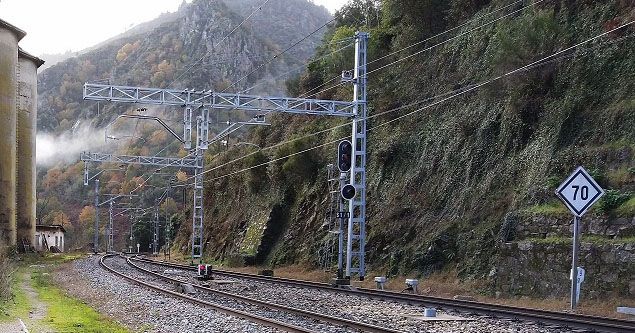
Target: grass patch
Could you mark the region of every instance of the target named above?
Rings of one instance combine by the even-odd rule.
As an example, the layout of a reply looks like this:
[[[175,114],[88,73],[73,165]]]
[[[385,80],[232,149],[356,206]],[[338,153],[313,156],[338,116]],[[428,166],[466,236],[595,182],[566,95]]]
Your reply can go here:
[[[40,300],[46,304],[48,309],[47,315],[45,319],[46,324],[60,332],[87,333],[128,333],[128,330],[110,319],[100,314],[82,302],[67,296],[58,288],[52,285],[48,276],[39,271],[32,273],[33,286],[38,293]]]
[[[556,216],[565,215],[569,213],[566,207],[560,202],[552,202],[544,204],[532,206],[525,209],[524,208],[524,212],[534,214],[544,215],[551,216]]]
[[[595,235],[591,235],[587,236],[582,236],[580,243],[589,243],[598,245],[611,244],[624,244],[635,243],[635,237],[617,238],[609,238],[601,236]],[[567,244],[571,244],[573,238],[569,237],[561,237],[553,236],[555,237],[537,238],[529,238],[523,241],[531,242],[537,244],[553,244],[558,245]]]
[[[522,241],[525,242],[529,242],[537,244],[552,244],[556,245],[569,244],[572,242],[572,238],[568,237],[550,236],[552,237],[540,238],[528,238]]]
[[[53,264],[60,264],[64,263],[85,257],[85,254],[79,253],[47,253],[43,254],[24,254],[20,255],[21,261],[20,265],[27,265],[36,264],[40,265]]]
[[[20,270],[13,273],[11,285],[11,290],[12,298],[3,304],[0,304],[0,322],[12,321],[18,318],[24,318],[28,317],[31,308],[26,294],[20,286],[23,283],[24,275]]]
[[[632,196],[630,199],[620,205],[615,211],[619,216],[624,216],[628,217],[633,216],[635,215],[635,196]]]

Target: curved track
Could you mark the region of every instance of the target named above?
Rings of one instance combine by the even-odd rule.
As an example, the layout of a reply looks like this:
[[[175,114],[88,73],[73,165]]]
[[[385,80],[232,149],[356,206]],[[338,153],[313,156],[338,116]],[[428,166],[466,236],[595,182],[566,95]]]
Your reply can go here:
[[[450,299],[438,297],[424,296],[361,288],[353,289],[347,289],[337,288],[325,283],[262,276],[214,269],[213,273],[218,275],[274,283],[278,283],[297,287],[314,288],[346,293],[383,300],[403,302],[420,305],[454,309],[460,311],[514,319],[533,321],[579,329],[589,330],[599,332],[630,333],[635,332],[635,321],[608,318],[593,316],[524,308],[502,305]],[[196,271],[195,267],[140,258],[136,258],[135,260],[173,268]]]
[[[211,294],[217,297],[227,298],[280,312],[289,313],[342,327],[342,331],[350,328],[358,331],[374,333],[401,333],[401,331],[346,319],[340,318],[319,313],[259,300],[248,297],[208,288],[200,285],[192,284],[193,287],[200,291]],[[143,273],[175,284],[181,283],[184,281],[157,273],[134,264],[130,258],[126,258],[128,264]],[[289,328],[285,328],[278,326],[281,324],[286,324],[278,321],[274,321],[275,326],[267,324],[271,319],[260,316],[256,316],[256,322],[293,332],[313,332],[293,325]],[[207,307],[209,304],[218,305],[180,294],[152,285],[150,285],[151,288],[165,292],[171,295],[175,295],[185,299],[204,303]],[[131,277],[126,277],[136,283],[147,284]],[[241,315],[245,315],[246,311],[239,311]],[[222,309],[236,310],[225,307]],[[134,259],[142,262],[144,260]],[[250,320],[250,318],[244,317],[243,318]],[[114,272],[119,275],[122,273]]]
[[[287,332],[298,333],[316,333],[316,332],[300,327],[277,321],[267,318],[251,314],[246,312],[233,309],[197,299],[156,286],[131,277],[110,267],[105,263],[105,259],[113,257],[118,255],[111,254],[105,256],[100,259],[100,265],[105,269],[110,272],[127,280],[142,286],[168,295],[172,297],[180,298],[192,303],[210,308],[226,314],[244,319],[267,326],[276,328]]]

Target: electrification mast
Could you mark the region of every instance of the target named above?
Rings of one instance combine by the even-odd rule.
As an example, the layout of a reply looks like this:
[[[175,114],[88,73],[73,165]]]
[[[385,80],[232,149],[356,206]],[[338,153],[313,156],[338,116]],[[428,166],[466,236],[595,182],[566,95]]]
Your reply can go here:
[[[366,118],[367,114],[366,99],[366,74],[368,33],[358,32],[355,37],[356,41],[356,49],[354,75],[352,81],[354,88],[354,97],[353,102],[315,99],[246,95],[235,93],[221,93],[206,91],[151,88],[109,85],[89,83],[84,84],[83,98],[87,100],[156,105],[170,105],[184,108],[184,138],[185,148],[193,150],[193,158],[188,163],[193,162],[194,175],[193,214],[191,246],[192,250],[192,259],[201,258],[203,251],[203,225],[204,213],[203,190],[203,156],[209,145],[209,110],[234,110],[260,112],[276,112],[296,114],[330,116],[352,119],[352,141],[354,151],[350,176],[350,185],[354,186],[357,194],[349,204],[350,219],[348,224],[346,276],[357,273],[363,281],[365,273],[364,257],[366,206]],[[196,120],[197,128],[196,148],[191,148],[192,122],[192,113],[199,110]],[[110,157],[110,162],[118,159]]]
[[[353,112],[354,116],[352,124],[352,160],[350,174],[350,184],[355,187],[356,196],[349,203],[349,210],[350,216],[348,226],[346,276],[350,278],[352,273],[358,273],[361,281],[365,276],[365,246],[366,202],[366,160],[367,138],[367,53],[368,33],[358,32],[356,36],[355,48],[356,50],[353,83],[354,90],[353,101]]]

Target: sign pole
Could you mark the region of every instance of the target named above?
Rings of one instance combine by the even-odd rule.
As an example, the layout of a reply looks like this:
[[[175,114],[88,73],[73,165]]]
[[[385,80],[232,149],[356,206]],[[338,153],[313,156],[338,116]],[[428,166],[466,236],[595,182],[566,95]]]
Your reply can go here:
[[[571,281],[571,310],[575,310],[577,305],[578,295],[577,296],[578,280],[577,264],[578,258],[579,236],[579,227],[580,217],[574,215],[573,230],[573,247],[572,258]]]
[[[587,212],[589,208],[601,198],[606,193],[583,167],[579,166],[555,191],[556,194],[568,208],[574,216],[573,227],[573,236],[572,267],[570,276],[571,282],[571,310],[575,310],[579,301],[580,285],[584,280],[584,268],[578,269],[579,231],[580,218]]]

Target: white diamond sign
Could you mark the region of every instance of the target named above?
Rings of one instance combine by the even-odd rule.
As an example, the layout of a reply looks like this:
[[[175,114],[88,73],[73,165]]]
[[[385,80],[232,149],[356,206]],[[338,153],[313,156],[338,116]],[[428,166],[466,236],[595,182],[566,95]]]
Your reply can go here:
[[[604,195],[604,191],[595,181],[584,168],[580,166],[560,185],[556,191],[556,195],[560,198],[574,215],[580,217],[585,214],[592,205]]]

